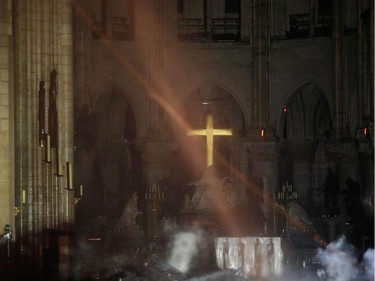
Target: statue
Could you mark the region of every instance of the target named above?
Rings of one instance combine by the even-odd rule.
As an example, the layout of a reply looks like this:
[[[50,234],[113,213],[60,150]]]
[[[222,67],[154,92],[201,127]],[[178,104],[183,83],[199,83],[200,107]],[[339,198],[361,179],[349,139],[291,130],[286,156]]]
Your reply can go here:
[[[122,230],[128,228],[128,227],[137,226],[135,219],[136,219],[137,215],[141,214],[143,212],[138,211],[137,203],[138,199],[138,197],[135,191],[125,205],[124,211],[123,212],[116,227],[117,230]]]
[[[119,220],[112,233],[111,239],[107,239],[105,248],[106,246],[110,249],[116,249],[122,253],[133,255],[137,253],[144,242],[144,236],[141,227],[137,224],[136,219],[137,216],[143,212],[138,211],[137,205],[138,197],[135,191],[131,196],[126,203],[121,216]]]
[[[188,210],[200,211],[205,210],[210,210],[217,209],[218,205],[221,208],[233,208],[238,206],[238,191],[232,183],[230,182],[228,177],[218,178],[215,170],[214,166],[209,166],[203,175],[199,180],[192,182],[188,185],[196,187],[196,189],[194,193],[190,199],[185,197],[184,208]]]
[[[299,228],[303,230],[304,231],[311,230],[313,227],[313,223],[310,219],[306,211],[298,200],[294,199],[290,200],[287,205],[288,215],[288,219],[290,223],[290,227]]]
[[[349,217],[349,221],[357,220],[362,217],[361,210],[362,206],[361,201],[361,188],[360,184],[349,177],[346,181],[347,188],[342,191],[342,193],[344,196],[344,200],[343,200],[346,206],[346,211]]]
[[[325,180],[324,184],[324,188],[323,192],[324,196],[324,205],[326,212],[330,215],[337,215],[339,212],[338,208],[339,186],[339,182],[336,175],[334,173],[330,167],[328,170],[328,174]]]

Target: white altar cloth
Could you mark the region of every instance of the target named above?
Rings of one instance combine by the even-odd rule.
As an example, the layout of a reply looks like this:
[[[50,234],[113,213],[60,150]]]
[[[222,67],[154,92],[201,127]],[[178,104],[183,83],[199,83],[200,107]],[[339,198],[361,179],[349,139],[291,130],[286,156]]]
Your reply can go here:
[[[216,262],[218,267],[223,270],[226,269],[233,269],[238,271],[243,276],[247,278],[262,278],[272,276],[281,276],[283,273],[283,254],[281,246],[281,237],[216,237],[215,242]]]

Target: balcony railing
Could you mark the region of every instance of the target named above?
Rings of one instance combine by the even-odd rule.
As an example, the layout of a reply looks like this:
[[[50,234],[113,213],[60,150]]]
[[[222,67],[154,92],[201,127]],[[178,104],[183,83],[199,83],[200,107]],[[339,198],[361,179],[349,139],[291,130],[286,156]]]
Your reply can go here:
[[[305,13],[303,14],[295,14],[289,15],[289,31],[286,31],[286,37],[292,39],[297,38],[301,38],[305,37],[309,35],[318,36],[327,36],[331,34],[332,25],[331,22],[331,15],[323,15],[319,16],[316,25],[314,22],[314,28],[315,34],[311,34],[310,27],[310,14]]]
[[[290,31],[286,31],[286,36],[289,38],[301,38],[306,36],[309,35],[310,31],[310,17],[308,13],[303,13],[305,14],[295,14],[289,15],[289,19]]]
[[[240,38],[240,23],[239,18],[212,18],[211,35],[213,40],[216,41],[238,41]]]
[[[332,30],[332,17],[329,15],[322,15],[318,17],[318,22],[315,28],[315,35],[318,36],[327,36],[331,34]]]
[[[178,21],[178,39],[181,40],[192,40],[205,39],[206,37],[205,27],[203,19],[199,18],[179,18]]]

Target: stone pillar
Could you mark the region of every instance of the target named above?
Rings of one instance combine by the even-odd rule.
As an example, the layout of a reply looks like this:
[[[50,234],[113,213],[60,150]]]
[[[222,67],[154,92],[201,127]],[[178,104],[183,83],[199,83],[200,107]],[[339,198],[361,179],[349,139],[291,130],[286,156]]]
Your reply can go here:
[[[325,152],[329,160],[334,166],[336,170],[336,173],[339,178],[340,182],[340,186],[345,186],[345,180],[350,177],[356,181],[360,181],[359,168],[358,148],[352,143],[332,143],[325,145]]]
[[[374,216],[374,150],[373,143],[368,138],[361,136],[357,137],[358,151],[358,179],[361,183],[362,188],[361,199],[363,206],[364,216]]]
[[[346,92],[344,88],[344,77],[343,73],[344,69],[343,56],[343,9],[341,0],[332,0],[333,7],[332,29],[333,59],[333,104],[332,106],[333,110],[333,126],[336,139],[340,139],[344,137],[348,134],[346,126]]]
[[[312,142],[308,141],[304,142],[295,143],[288,145],[288,150],[291,155],[292,161],[292,165],[293,189],[298,192],[298,198],[299,200],[305,208],[309,206],[307,204],[312,203],[309,197],[309,192],[312,187],[312,161],[314,149]]]
[[[265,223],[263,231],[265,235],[274,235],[275,215],[275,193],[280,184],[279,179],[279,171],[278,167],[279,155],[279,150],[278,143],[270,142],[268,143],[251,143],[247,145],[248,154],[249,158],[250,178],[256,178],[260,179],[263,186],[262,194],[263,202],[263,214],[265,218]]]
[[[358,151],[356,147],[353,143],[332,143],[330,144],[326,144],[325,148],[325,152],[333,166],[335,166],[336,171],[335,171],[339,181],[340,189],[340,194],[344,190],[348,188],[347,181],[350,177],[354,181],[359,183],[362,187],[363,183],[363,179],[361,175],[359,158],[358,157]],[[339,196],[340,199],[338,203],[339,205],[339,209],[342,210],[343,221],[347,220],[349,216],[349,212],[346,208],[345,204],[343,201],[343,196]],[[358,208],[362,208],[364,206],[358,206]]]
[[[147,78],[148,82],[143,84],[146,89],[146,93],[148,96],[147,113],[149,126],[148,129],[148,135],[151,137],[158,137],[161,128],[165,124],[160,124],[163,122],[166,103],[163,101],[167,92],[165,80],[165,66],[164,66],[166,47],[166,42],[170,36],[169,33],[169,27],[173,19],[165,18],[170,15],[170,7],[171,3],[167,3],[163,0],[154,0],[150,1],[140,0],[135,2],[135,12],[136,40],[146,43],[143,55],[148,63],[144,72],[149,74]]]
[[[314,0],[309,0],[309,36],[314,36],[315,34],[315,5],[316,1]]]
[[[256,130],[268,128],[268,107],[269,85],[268,81],[269,57],[270,42],[269,37],[269,5],[268,0],[260,0],[258,1],[253,1],[253,15],[251,48],[253,63],[253,78],[252,76],[253,86],[250,99],[251,99],[250,104],[252,105],[251,114],[251,127]],[[269,130],[265,130],[265,134],[269,134]]]
[[[138,140],[136,143],[136,148],[140,151],[142,160],[142,164],[144,184],[150,186],[164,177],[170,177],[171,150],[176,149],[176,145],[169,143],[156,140],[146,139],[148,140]]]
[[[0,228],[2,231],[6,224],[10,225],[14,228],[14,208],[15,204],[14,199],[14,182],[13,178],[14,174],[14,151],[13,147],[14,137],[13,118],[14,114],[13,109],[14,104],[13,95],[13,64],[12,59],[14,54],[13,51],[14,50],[12,28],[12,1],[1,1],[0,6],[0,27],[0,40],[2,43],[0,49],[0,80],[1,88],[0,93],[1,97],[0,102],[0,123],[2,124],[0,128],[0,153],[3,157],[0,157],[0,168],[1,172],[0,183],[0,213],[2,214],[0,218]],[[16,202],[17,206],[21,206],[20,202]]]
[[[12,1],[14,10],[13,27],[15,31],[14,42],[14,71],[15,75],[14,88],[15,172],[15,192],[16,204],[20,204],[20,211],[16,217],[15,230],[17,243],[16,248],[17,253],[20,257],[20,268],[43,272],[43,260],[46,249],[56,251],[58,246],[56,235],[52,236],[50,232],[60,233],[69,231],[74,221],[74,193],[66,189],[68,185],[68,174],[66,170],[66,162],[73,163],[73,75],[72,14],[71,5],[65,1],[39,1],[33,0],[28,2]],[[40,80],[46,82],[46,90],[51,88],[50,72],[55,69],[57,71],[56,88],[57,92],[56,99],[57,123],[56,128],[58,132],[57,145],[54,149],[51,162],[45,161],[44,155],[46,147],[40,146],[38,125],[39,93],[39,86]],[[46,113],[50,104],[46,96]],[[51,128],[47,128],[47,134],[51,132]],[[46,120],[51,117],[46,114]]]
[[[370,136],[373,136],[374,116],[374,84],[373,80],[374,74],[374,42],[373,38],[374,32],[374,1],[369,1],[366,8],[363,0],[357,0],[357,33],[358,55],[357,59],[358,67],[358,83],[357,87],[358,107],[358,129],[361,130],[366,126],[370,132]]]
[[[163,1],[164,18],[165,38],[165,40],[170,41],[176,41],[177,39],[177,25],[178,27],[177,20],[177,1],[171,1],[167,0],[169,1]]]

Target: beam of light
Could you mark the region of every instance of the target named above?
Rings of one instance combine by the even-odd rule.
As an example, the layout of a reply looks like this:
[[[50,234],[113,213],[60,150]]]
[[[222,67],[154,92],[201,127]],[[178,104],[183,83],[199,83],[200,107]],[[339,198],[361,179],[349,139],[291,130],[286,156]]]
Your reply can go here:
[[[191,129],[175,108],[169,103],[167,99],[155,90],[140,72],[135,69],[127,60],[118,48],[114,46],[106,34],[97,29],[91,18],[75,0],[67,0],[67,3],[71,5],[73,9],[77,14],[97,36],[102,44],[110,51],[120,64],[129,74],[131,76],[136,79],[145,90],[149,97],[157,103],[170,115],[172,120],[177,124],[177,126],[186,132]],[[306,229],[306,225],[291,217],[277,208],[278,204],[272,197],[262,191],[240,171],[229,163],[228,161],[217,155],[217,159],[231,171],[236,178],[240,180],[246,189],[248,189],[259,198],[264,198],[266,203],[269,207],[273,208],[282,215],[285,215],[287,220],[294,224],[302,231]],[[217,208],[222,210],[225,202],[224,194],[216,190],[212,190],[212,195],[216,198]],[[233,229],[238,231],[240,227],[233,218],[229,211],[228,215],[224,213],[222,219]],[[319,235],[315,234],[314,238],[317,242],[325,244]],[[191,147],[185,147],[185,149],[195,149]]]
[[[113,45],[109,37],[104,33],[97,29],[94,23],[91,18],[79,5],[75,0],[67,0],[67,2],[71,4],[74,10],[80,17],[96,35],[100,41],[113,55],[121,65],[129,74],[131,76],[136,79],[145,90],[149,97],[160,105],[172,118],[181,128],[190,129],[187,123],[182,119],[180,115],[172,105],[168,101],[168,100],[155,90],[139,71],[134,68],[128,61],[117,47]]]
[[[294,226],[304,233],[311,234],[311,238],[320,246],[326,246],[327,243],[318,233],[310,231],[308,226],[295,217],[288,214],[287,210],[280,208],[280,204],[270,195],[262,191],[258,186],[258,185],[251,180],[221,155],[217,153],[215,160],[232,173],[234,178],[238,179],[243,185],[246,189],[250,191],[255,197],[259,199],[263,198],[265,204],[268,208],[276,213],[285,219],[288,224]],[[228,217],[229,218],[224,218],[228,224],[233,226],[237,231],[241,227],[233,225],[233,220],[231,221],[232,218]]]

